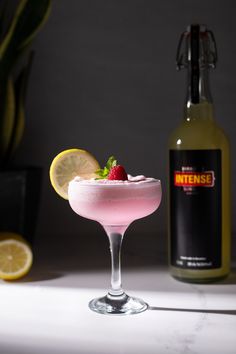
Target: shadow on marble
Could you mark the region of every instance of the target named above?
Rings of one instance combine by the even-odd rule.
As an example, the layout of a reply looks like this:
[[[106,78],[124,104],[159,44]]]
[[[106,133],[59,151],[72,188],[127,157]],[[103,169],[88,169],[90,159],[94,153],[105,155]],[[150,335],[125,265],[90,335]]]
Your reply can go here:
[[[36,271],[32,270],[31,272],[24,277],[20,279],[16,280],[14,280],[14,283],[26,283],[39,282],[52,280],[56,279],[61,278],[64,276],[63,273],[56,272],[52,271]]]
[[[181,312],[199,313],[204,314],[211,314],[228,315],[236,315],[236,310],[217,310],[197,309],[193,309],[175,308],[170,308],[160,307],[150,306],[149,305],[148,310],[161,311]]]

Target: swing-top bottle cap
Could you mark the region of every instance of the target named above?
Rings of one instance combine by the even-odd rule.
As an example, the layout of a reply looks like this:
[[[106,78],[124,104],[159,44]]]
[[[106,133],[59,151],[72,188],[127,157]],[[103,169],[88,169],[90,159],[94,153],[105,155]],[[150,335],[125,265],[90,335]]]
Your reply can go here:
[[[178,44],[176,60],[178,70],[189,67],[189,65],[199,65],[199,68],[215,68],[217,60],[217,49],[215,40],[213,32],[207,29],[206,25],[192,24],[187,27],[186,31],[182,33]]]

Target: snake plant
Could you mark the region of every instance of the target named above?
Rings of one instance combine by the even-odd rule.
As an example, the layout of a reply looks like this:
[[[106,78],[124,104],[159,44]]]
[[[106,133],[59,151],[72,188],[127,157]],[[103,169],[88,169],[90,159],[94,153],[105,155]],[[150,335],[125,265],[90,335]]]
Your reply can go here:
[[[16,6],[13,10],[9,8],[9,1],[5,0],[0,8],[0,168],[5,168],[10,162],[23,136],[25,121],[25,103],[27,84],[33,57],[33,52],[31,49],[31,45],[34,38],[46,21],[49,15],[51,6],[51,0],[18,0]]]

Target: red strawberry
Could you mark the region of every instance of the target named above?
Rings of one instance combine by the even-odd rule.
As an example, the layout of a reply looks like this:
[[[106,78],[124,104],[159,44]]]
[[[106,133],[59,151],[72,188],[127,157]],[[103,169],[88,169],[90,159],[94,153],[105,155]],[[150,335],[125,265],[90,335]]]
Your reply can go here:
[[[115,165],[117,166],[112,167],[108,175],[108,180],[124,180],[122,181],[128,180],[127,174],[123,166],[119,165]]]

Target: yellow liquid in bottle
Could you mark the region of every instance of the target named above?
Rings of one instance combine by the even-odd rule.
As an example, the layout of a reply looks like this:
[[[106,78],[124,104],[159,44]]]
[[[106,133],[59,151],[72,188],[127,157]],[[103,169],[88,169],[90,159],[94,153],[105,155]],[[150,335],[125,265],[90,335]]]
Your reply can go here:
[[[230,158],[229,143],[227,138],[222,130],[213,119],[213,109],[212,104],[206,101],[201,103],[189,105],[185,113],[185,118],[179,126],[173,132],[169,140],[169,149],[174,150],[198,150],[221,149],[221,164],[222,168],[221,175],[222,181],[221,185],[222,189],[222,209],[222,218],[221,222],[222,228],[221,233],[222,237],[221,256],[221,267],[212,269],[188,269],[170,265],[170,271],[173,276],[174,277],[180,280],[192,282],[208,282],[223,278],[227,276],[230,270],[230,263],[231,253],[230,246],[231,242],[230,238],[231,234],[231,226],[230,215],[231,217],[230,198],[231,194],[230,189]],[[169,228],[169,246],[171,243],[170,227]],[[172,202],[169,199],[169,204]],[[169,248],[169,254],[171,252]]]

